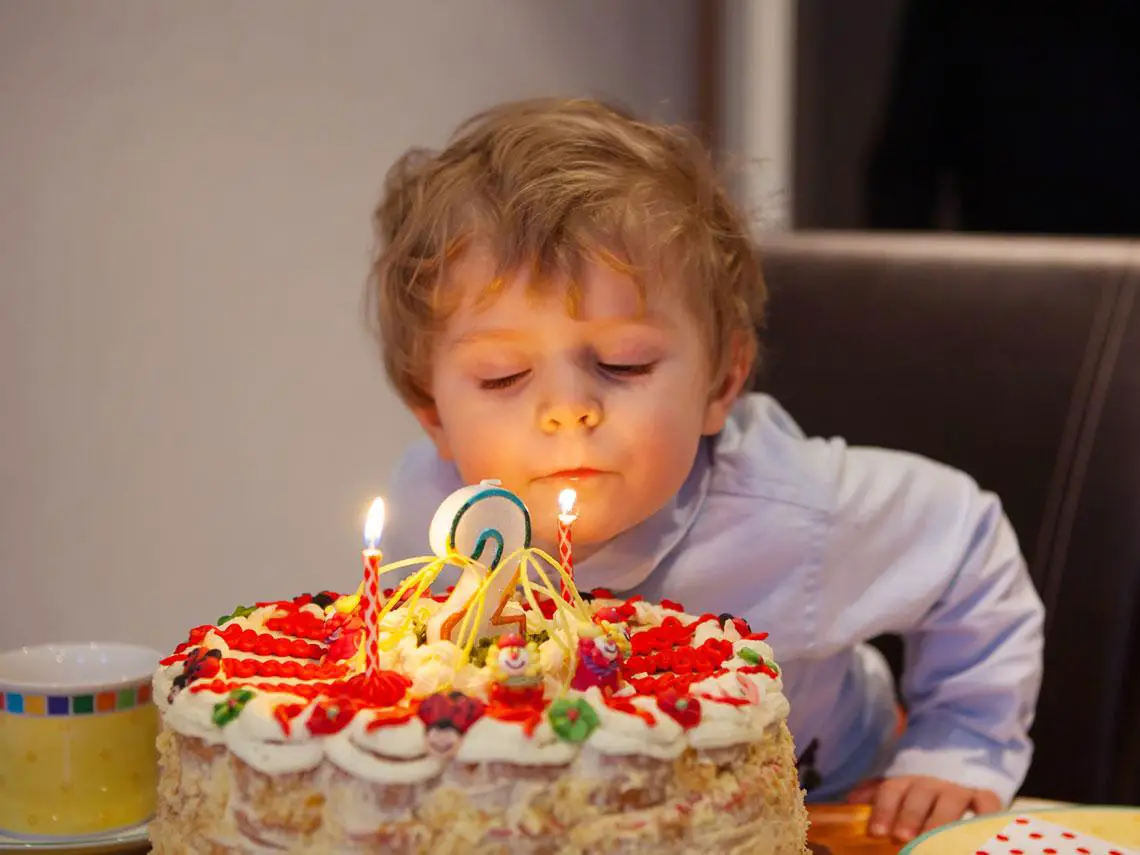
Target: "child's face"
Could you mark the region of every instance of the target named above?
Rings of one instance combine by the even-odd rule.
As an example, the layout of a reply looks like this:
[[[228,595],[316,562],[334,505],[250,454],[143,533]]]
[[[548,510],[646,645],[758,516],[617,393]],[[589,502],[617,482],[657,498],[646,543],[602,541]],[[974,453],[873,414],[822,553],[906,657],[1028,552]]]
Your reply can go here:
[[[568,314],[564,289],[556,286],[536,295],[521,278],[508,279],[503,292],[479,306],[475,302],[495,275],[488,259],[472,253],[459,264],[448,287],[458,288],[459,308],[452,314],[434,353],[430,380],[434,406],[416,412],[444,458],[454,460],[465,483],[495,478],[521,497],[530,509],[536,541],[547,546],[555,543],[559,492],[569,486],[578,492],[575,550],[587,549],[651,517],[679,490],[691,469],[701,435],[719,432],[747,374],[749,353],[739,353],[725,382],[714,391],[706,349],[697,322],[674,289],[649,286],[644,313],[640,311],[636,284],[626,275],[599,264],[584,268],[578,317]]]

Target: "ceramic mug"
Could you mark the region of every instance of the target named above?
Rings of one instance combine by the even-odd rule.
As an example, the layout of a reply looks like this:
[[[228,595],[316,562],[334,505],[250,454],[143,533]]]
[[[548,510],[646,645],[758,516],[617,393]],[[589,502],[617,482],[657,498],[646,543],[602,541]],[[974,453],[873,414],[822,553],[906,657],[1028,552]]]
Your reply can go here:
[[[41,645],[0,652],[0,832],[20,836],[72,837],[130,827],[148,820],[154,814],[157,788],[157,711],[151,699],[151,678],[161,655],[156,650],[128,644],[91,642]]]

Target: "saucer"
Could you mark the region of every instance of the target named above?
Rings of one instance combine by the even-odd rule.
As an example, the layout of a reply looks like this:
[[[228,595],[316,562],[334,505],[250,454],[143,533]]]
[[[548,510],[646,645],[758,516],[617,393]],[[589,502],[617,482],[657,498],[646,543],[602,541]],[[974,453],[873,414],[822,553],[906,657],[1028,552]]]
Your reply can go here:
[[[1120,806],[1075,805],[1055,808],[1034,809],[979,816],[948,824],[918,837],[902,850],[900,855],[957,855],[976,851],[994,835],[1001,831],[1019,815],[1038,818],[1081,834],[1089,835],[1118,848],[1108,851],[1118,851],[1127,848],[1128,852],[1140,851],[1140,808]],[[1090,847],[1081,851],[1100,852],[1104,849]],[[1034,855],[1027,848],[1025,855]]]
[[[136,848],[149,847],[148,822],[112,831],[65,837],[48,837],[34,838],[9,836],[0,831],[0,852],[82,853],[89,855],[114,852],[119,853]]]

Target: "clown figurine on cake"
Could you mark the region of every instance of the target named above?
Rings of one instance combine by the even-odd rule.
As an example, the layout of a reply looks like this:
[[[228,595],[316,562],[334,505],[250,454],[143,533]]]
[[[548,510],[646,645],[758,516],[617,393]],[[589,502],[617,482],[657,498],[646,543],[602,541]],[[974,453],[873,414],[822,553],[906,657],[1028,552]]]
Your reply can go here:
[[[518,634],[511,633],[498,638],[495,646],[489,651],[486,662],[491,677],[490,696],[492,701],[510,706],[529,705],[543,705],[543,677],[537,645],[526,641]]]
[[[580,629],[577,647],[578,661],[570,687],[582,692],[593,686],[597,686],[605,693],[616,692],[621,686],[621,664],[630,655],[630,639],[628,631],[624,626],[603,619]]]

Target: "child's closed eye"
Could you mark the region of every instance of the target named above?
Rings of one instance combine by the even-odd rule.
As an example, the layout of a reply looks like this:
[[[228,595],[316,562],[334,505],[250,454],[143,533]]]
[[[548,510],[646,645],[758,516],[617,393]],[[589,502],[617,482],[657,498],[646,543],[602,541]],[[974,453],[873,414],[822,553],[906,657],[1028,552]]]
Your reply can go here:
[[[657,362],[652,362],[632,364],[598,363],[599,369],[612,376],[620,378],[643,376],[650,374],[657,367]]]
[[[496,390],[509,388],[524,378],[530,373],[529,369],[511,374],[495,378],[483,379],[479,381],[481,390]]]

